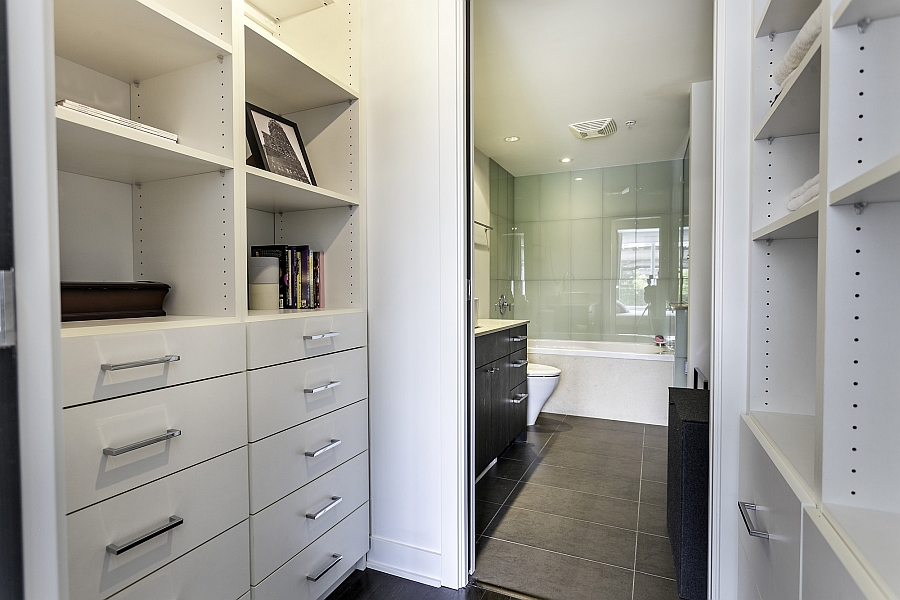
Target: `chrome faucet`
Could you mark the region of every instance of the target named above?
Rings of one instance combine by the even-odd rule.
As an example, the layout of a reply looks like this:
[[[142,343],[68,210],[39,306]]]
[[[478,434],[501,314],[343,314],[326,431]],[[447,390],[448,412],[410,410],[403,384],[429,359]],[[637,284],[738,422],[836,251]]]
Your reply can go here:
[[[501,316],[505,315],[506,312],[510,309],[511,305],[507,300],[505,294],[500,296],[498,303],[494,305],[498,308]]]

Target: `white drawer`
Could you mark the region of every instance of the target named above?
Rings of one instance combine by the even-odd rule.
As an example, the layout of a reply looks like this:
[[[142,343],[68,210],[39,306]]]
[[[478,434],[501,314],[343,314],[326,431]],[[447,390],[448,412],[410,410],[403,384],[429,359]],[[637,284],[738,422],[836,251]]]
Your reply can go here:
[[[355,566],[356,562],[368,552],[369,524],[369,507],[366,503],[288,562],[252,590],[252,600],[316,600],[346,573]],[[318,575],[337,559],[336,555],[343,556],[336,564],[316,581],[312,581],[307,577],[314,577]]]
[[[248,577],[249,573],[249,550],[248,523],[245,521],[148,576],[114,596],[112,600],[235,600],[249,593]]]
[[[364,312],[354,312],[328,315],[276,320],[256,321],[247,323],[247,349],[248,368],[253,369],[339,351],[346,350],[366,345],[366,316]],[[318,337],[330,334],[330,337]]]
[[[68,563],[70,600],[82,600],[107,598],[247,518],[247,451],[242,448],[74,513],[67,517]],[[121,546],[168,523],[173,515],[182,518],[184,523],[171,530],[116,556],[107,550],[107,545],[113,544]]]
[[[367,449],[368,443],[368,401],[361,401],[354,404],[249,445],[250,459],[250,509],[254,514]],[[307,451],[311,454],[333,444],[337,444],[315,457],[306,455]]]
[[[188,327],[127,333],[61,338],[63,406],[71,406],[160,388],[242,371],[246,368],[246,341],[244,324],[231,324]],[[123,365],[133,362],[160,359],[168,356],[178,356],[179,361],[105,371],[103,365]]]
[[[368,500],[369,489],[368,472],[368,453],[364,452],[340,466],[251,517],[251,584],[256,585],[262,580]],[[334,506],[315,519],[306,516],[315,514],[329,506]]]
[[[246,375],[242,373],[67,409],[64,411],[66,481],[66,510],[71,512],[247,444],[246,407]],[[103,449],[121,450],[128,445],[165,436],[167,432],[182,432],[176,437],[117,455],[105,455]]]
[[[365,347],[357,349],[255,370],[248,373],[248,387],[250,440],[254,441],[368,397],[367,372],[367,353]]]
[[[738,576],[738,591],[737,600],[761,600],[756,584],[753,578],[752,570],[742,544],[739,541],[738,546],[739,555]]]
[[[769,534],[769,539],[750,536],[743,520],[739,520],[739,536],[747,555],[762,600],[787,600],[800,598],[801,536],[804,501],[786,480],[746,421],[742,420],[740,439],[740,466],[739,501],[755,504],[757,510],[749,510],[748,514],[754,527]]]

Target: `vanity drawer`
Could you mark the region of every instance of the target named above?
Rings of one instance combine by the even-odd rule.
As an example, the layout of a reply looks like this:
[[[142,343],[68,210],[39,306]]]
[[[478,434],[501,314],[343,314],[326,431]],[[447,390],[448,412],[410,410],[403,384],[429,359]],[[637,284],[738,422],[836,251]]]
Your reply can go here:
[[[364,400],[264,439],[249,445],[250,476],[250,509],[254,514],[364,451],[368,449],[368,403]],[[306,455],[316,453],[317,457]]]
[[[769,533],[769,539],[751,536],[743,519],[739,519],[739,537],[746,554],[762,600],[800,599],[801,545],[802,517],[805,502],[786,479],[746,420],[742,420],[740,438],[740,467],[739,500],[756,506],[756,510],[748,510],[747,514],[754,529]]]
[[[247,452],[242,448],[227,454],[112,498],[67,516],[68,563],[70,600],[104,599],[169,563],[247,518]],[[123,546],[167,524],[173,524],[172,517],[180,517],[184,521],[172,529],[117,555],[108,551],[108,545]]]
[[[127,333],[61,338],[63,405],[70,406],[132,394],[242,371],[246,369],[246,341],[244,325],[239,323],[234,324],[199,326]],[[165,361],[167,356],[173,362],[162,362],[141,366],[128,364],[146,361]]]
[[[527,368],[528,358],[526,348],[510,354],[508,362],[509,366],[508,374],[509,379],[508,384],[510,389],[514,389],[527,381]]]
[[[369,492],[368,469],[368,453],[364,452],[250,518],[251,530],[251,584],[256,585],[283,564],[367,501]],[[309,517],[318,514],[318,519]],[[330,506],[325,512],[320,512]]]
[[[252,371],[248,375],[249,415],[250,441],[257,440],[366,398],[368,393],[367,372],[367,353],[365,347]]]
[[[509,336],[507,330],[482,335],[475,338],[475,364],[476,368],[482,366],[499,359],[509,354]]]
[[[247,363],[249,370],[359,347],[366,345],[367,334],[366,327],[366,316],[364,312],[353,312],[340,314],[247,322]]]
[[[283,600],[287,598],[294,600],[316,600],[333,585],[367,553],[369,548],[369,505],[366,503],[276,571],[258,586],[253,588],[253,600]],[[319,576],[318,581],[310,580]],[[331,568],[325,571],[332,564]]]
[[[236,600],[249,593],[249,541],[247,520],[243,522],[148,576],[114,596],[111,600],[146,600],[150,599],[193,600]]]
[[[67,409],[64,410],[66,482],[66,511],[72,512],[247,444],[246,375],[241,373],[228,376]],[[155,439],[161,441],[129,451],[126,446]],[[120,452],[114,456],[105,454],[104,449]]]
[[[510,352],[516,352],[527,348],[527,325],[524,325],[512,328],[508,332],[509,336]]]

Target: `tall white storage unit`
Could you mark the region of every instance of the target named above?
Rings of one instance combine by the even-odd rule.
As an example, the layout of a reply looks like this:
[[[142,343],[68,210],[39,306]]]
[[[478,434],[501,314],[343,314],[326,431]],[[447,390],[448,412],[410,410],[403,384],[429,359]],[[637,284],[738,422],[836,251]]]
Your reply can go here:
[[[55,0],[56,95],[179,135],[177,143],[115,123],[56,107],[60,223],[59,232],[61,279],[71,281],[162,281],[173,286],[165,302],[166,317],[62,324],[62,355],[69,590],[72,600],[183,598],[220,600],[324,597],[365,555],[369,547],[368,412],[364,169],[358,0],[341,0],[294,16],[280,13],[282,1],[258,0],[253,7],[237,0]],[[248,311],[247,262],[250,244],[308,244],[324,254],[324,309]],[[312,186],[246,165],[245,100],[298,123],[319,186]]]
[[[806,56],[779,91],[772,74],[801,28],[818,7],[816,0],[755,0],[751,35],[753,70],[753,121],[750,245],[749,384],[747,414],[741,429],[740,498],[745,516],[740,527],[741,582],[755,582],[750,598],[900,598],[900,512],[896,500],[900,492],[900,405],[897,401],[900,376],[891,352],[900,332],[900,320],[889,307],[900,292],[897,262],[900,207],[900,4],[894,0],[826,0],[821,10],[822,31]],[[819,173],[820,198],[790,213],[786,208],[788,193]]]

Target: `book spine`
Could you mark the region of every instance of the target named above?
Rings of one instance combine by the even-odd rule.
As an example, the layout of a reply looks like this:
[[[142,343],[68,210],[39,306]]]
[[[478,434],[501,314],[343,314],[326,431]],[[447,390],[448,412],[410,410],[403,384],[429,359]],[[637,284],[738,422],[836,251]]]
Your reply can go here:
[[[321,252],[315,252],[313,255],[313,284],[314,292],[313,290],[314,304],[315,308],[321,308],[320,285]]]
[[[310,309],[315,307],[309,302],[309,289],[310,273],[308,265],[309,265],[309,257],[310,251],[308,246],[302,246],[300,249],[300,259],[301,281],[299,289],[301,300],[305,308]]]

